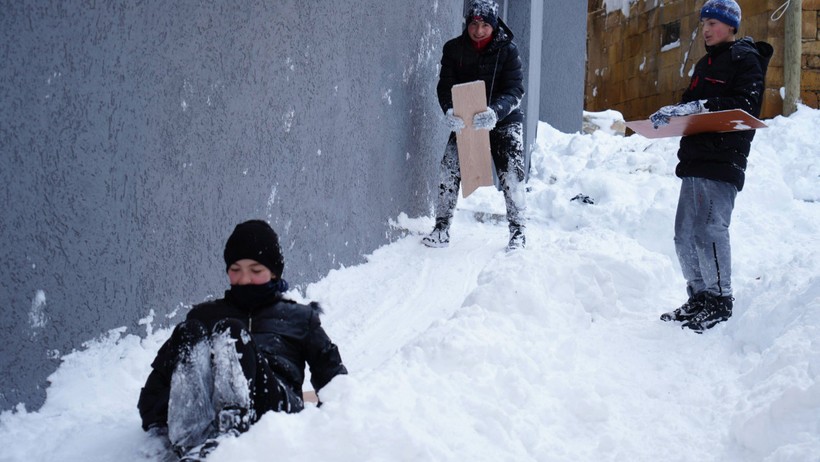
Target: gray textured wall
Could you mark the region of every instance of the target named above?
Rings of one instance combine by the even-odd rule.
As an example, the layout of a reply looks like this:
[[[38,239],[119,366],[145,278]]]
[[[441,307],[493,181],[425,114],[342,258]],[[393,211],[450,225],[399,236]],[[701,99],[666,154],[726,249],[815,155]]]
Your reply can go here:
[[[132,333],[144,333],[136,321],[155,309],[157,324],[178,320],[186,306],[222,292],[227,286],[220,250],[236,222],[255,217],[265,218],[280,232],[287,261],[284,277],[294,285],[314,281],[339,264],[351,265],[392,237],[386,221],[403,211],[413,216],[428,215],[436,167],[446,137],[434,95],[442,42],[460,31],[461,5],[436,0],[392,3],[387,7],[381,0],[335,1],[1,1],[0,6],[0,208],[0,410],[24,401],[32,408],[43,402],[47,376],[59,365],[59,357],[112,328],[127,326]]]
[[[540,107],[540,120],[548,123],[555,128],[563,132],[572,133],[580,131],[582,127],[584,86],[586,55],[586,30],[588,1],[550,0],[533,0],[533,2],[542,2],[543,14],[541,18],[540,49]]]
[[[586,55],[586,21],[587,7],[586,2],[563,0],[497,0],[500,6],[499,13],[512,30],[524,65],[526,92],[522,105],[526,118],[524,129],[526,149],[533,149],[539,120],[547,122],[555,128],[566,133],[579,132],[582,127],[583,98]]]
[[[522,106],[527,114],[534,113],[540,117],[528,117],[525,126],[525,134],[528,144],[534,140],[538,121],[544,121],[562,132],[571,133],[580,131],[582,127],[583,98],[586,55],[586,28],[587,2],[562,0],[501,0],[500,5],[515,35],[525,66],[527,90]]]
[[[155,325],[177,322],[189,305],[220,294],[227,286],[221,255],[223,243],[236,223],[251,218],[266,218],[280,234],[287,262],[284,276],[295,286],[315,281],[340,264],[351,265],[395,237],[386,221],[405,211],[411,216],[430,215],[438,167],[446,138],[435,94],[442,43],[462,32],[462,3],[430,0],[387,3],[378,0],[174,1],[0,1],[0,302],[0,410],[24,401],[31,410],[43,403],[47,376],[57,368],[60,357],[110,329],[126,326],[131,334],[145,332],[137,322],[153,309]],[[542,0],[505,0],[511,26],[529,50],[533,26],[553,27],[542,48],[539,68],[528,73],[528,91],[539,90],[541,118],[567,132],[580,129],[586,16],[577,17],[575,0],[554,0],[544,5],[544,18],[528,18],[525,5]],[[550,11],[559,2],[575,25]],[[539,110],[527,108],[530,127]]]

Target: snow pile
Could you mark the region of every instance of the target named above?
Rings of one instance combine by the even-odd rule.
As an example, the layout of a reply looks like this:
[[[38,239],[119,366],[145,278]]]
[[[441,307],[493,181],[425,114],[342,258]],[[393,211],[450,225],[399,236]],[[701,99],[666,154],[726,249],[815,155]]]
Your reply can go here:
[[[611,12],[620,10],[624,16],[629,17],[631,4],[636,3],[638,0],[604,0],[604,5],[606,9],[607,14],[611,13]]]
[[[599,129],[610,135],[624,135],[626,128],[623,115],[619,112],[614,110],[605,110],[607,111],[593,112],[583,111],[583,133],[591,133]]]
[[[794,116],[766,121],[771,128],[759,130],[750,157],[746,188],[738,195],[733,223],[735,316],[702,336],[658,320],[659,313],[682,304],[685,296],[671,238],[679,181],[673,174],[678,140],[614,136],[600,130],[590,135],[567,135],[540,123],[530,183],[528,249],[511,253],[503,251],[508,236],[501,193],[485,187],[459,203],[448,249],[426,249],[418,241],[433,226],[432,218],[399,216],[392,222],[409,235],[374,252],[363,265],[335,270],[294,298],[320,300],[326,311],[322,324],[339,347],[351,375],[336,379],[322,391],[323,408],[309,407],[298,415],[268,413],[246,435],[224,441],[208,460],[338,461],[500,460],[531,461],[668,460],[803,461],[820,459],[820,212],[819,157],[814,136],[820,121],[820,111],[802,107]],[[154,355],[169,329],[153,332],[149,323],[145,340],[118,330],[65,358],[53,377],[46,404],[37,412],[6,412],[0,415],[0,461],[143,460],[151,445],[140,428],[135,402]]]

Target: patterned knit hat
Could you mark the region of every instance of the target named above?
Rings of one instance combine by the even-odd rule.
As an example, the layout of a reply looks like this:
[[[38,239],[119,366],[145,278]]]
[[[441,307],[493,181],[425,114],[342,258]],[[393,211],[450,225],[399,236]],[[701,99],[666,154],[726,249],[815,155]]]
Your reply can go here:
[[[490,25],[495,29],[498,27],[498,12],[499,6],[494,0],[472,0],[467,11],[466,18],[467,25],[469,24],[474,20],[479,20]]]
[[[244,259],[251,259],[260,263],[270,270],[275,276],[281,278],[284,266],[284,262],[277,234],[266,222],[259,220],[250,220],[236,226],[234,231],[228,239],[224,251],[224,258],[227,271],[234,262]]]
[[[709,18],[716,19],[732,27],[737,31],[741,21],[741,10],[737,2],[733,0],[708,0],[701,9],[700,19]]]

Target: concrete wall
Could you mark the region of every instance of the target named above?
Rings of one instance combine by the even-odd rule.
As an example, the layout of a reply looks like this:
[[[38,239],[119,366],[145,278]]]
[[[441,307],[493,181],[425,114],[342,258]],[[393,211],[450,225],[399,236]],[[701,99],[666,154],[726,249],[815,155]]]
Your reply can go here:
[[[127,326],[130,333],[145,333],[136,323],[154,309],[157,323],[175,322],[187,311],[179,308],[222,293],[227,285],[221,254],[225,240],[237,222],[256,217],[268,220],[281,235],[286,260],[285,277],[294,285],[315,281],[335,266],[353,264],[392,237],[387,220],[403,211],[413,216],[429,215],[434,176],[446,136],[434,92],[442,42],[460,32],[461,6],[433,0],[391,4],[387,9],[382,1],[148,1],[76,2],[50,1],[4,2],[0,12],[0,151],[0,214],[0,409],[22,401],[36,407],[43,401],[47,378],[65,354],[112,328]]]
[[[571,133],[580,131],[582,127],[582,117],[583,101],[585,65],[587,56],[585,39],[587,34],[586,23],[586,2],[580,1],[571,2],[564,0],[544,0],[543,7],[541,42],[542,46],[539,78],[541,91],[539,101],[540,119],[561,131]]]
[[[280,234],[286,259],[284,277],[298,287],[319,279],[335,266],[359,264],[363,256],[398,236],[387,221],[404,211],[412,216],[431,215],[433,193],[446,137],[435,93],[442,44],[463,31],[463,4],[437,0],[390,3],[375,0],[325,1],[142,1],[77,2],[33,1],[4,2],[0,8],[0,267],[0,410],[24,401],[30,410],[44,402],[48,376],[59,364],[59,358],[109,330],[125,326],[128,333],[145,333],[139,321],[154,311],[154,327],[178,322],[190,305],[221,294],[227,286],[221,254],[224,242],[236,223],[251,218],[267,219]],[[580,129],[583,91],[568,97],[584,74],[560,66],[565,56],[582,61],[583,55],[564,52],[545,42],[537,68],[528,71],[528,92],[538,91],[539,109],[527,108],[528,126],[535,126],[539,115],[567,132]],[[537,5],[538,0],[507,0],[510,24],[529,50],[542,34],[541,25],[560,28],[548,36],[561,46],[584,43],[585,20],[574,25],[548,16],[559,0]],[[543,17],[513,16],[527,6]],[[574,11],[576,0],[560,0],[562,11]]]
[[[526,149],[531,150],[534,146],[538,121],[544,121],[562,132],[573,133],[582,129],[582,117],[586,47],[587,5],[583,2],[564,0],[499,0],[499,14],[512,30],[524,64],[526,92],[522,105],[526,118],[524,129]]]

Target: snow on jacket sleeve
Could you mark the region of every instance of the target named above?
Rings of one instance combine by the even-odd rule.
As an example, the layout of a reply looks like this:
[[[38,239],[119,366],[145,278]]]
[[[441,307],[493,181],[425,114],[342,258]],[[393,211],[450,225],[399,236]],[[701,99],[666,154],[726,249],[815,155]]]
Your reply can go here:
[[[312,385],[317,392],[326,385],[337,375],[347,374],[347,370],[343,364],[340,354],[337,347],[330,339],[322,327],[319,315],[321,310],[316,303],[311,304],[313,309],[310,318],[310,324],[307,342],[307,349],[306,360],[310,368],[311,376],[310,380]]]
[[[507,117],[513,110],[519,107],[524,94],[523,75],[522,64],[517,46],[511,42],[506,47],[505,53],[500,51],[499,59],[503,58],[503,62],[499,62],[493,85],[491,99],[489,107],[495,111],[500,122]]]

